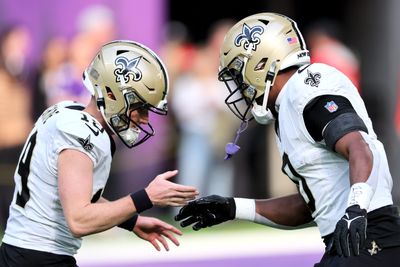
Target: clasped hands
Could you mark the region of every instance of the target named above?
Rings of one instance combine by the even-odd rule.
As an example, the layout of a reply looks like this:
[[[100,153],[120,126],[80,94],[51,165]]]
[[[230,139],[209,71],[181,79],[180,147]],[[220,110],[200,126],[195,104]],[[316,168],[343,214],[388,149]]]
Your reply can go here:
[[[202,197],[195,200],[191,201],[180,209],[179,213],[175,217],[175,221],[181,221],[180,225],[183,227],[186,227],[193,224],[192,228],[196,231],[201,229],[215,225],[235,218],[235,208],[236,210],[234,199],[230,197],[223,197],[216,195],[209,195],[211,196]]]

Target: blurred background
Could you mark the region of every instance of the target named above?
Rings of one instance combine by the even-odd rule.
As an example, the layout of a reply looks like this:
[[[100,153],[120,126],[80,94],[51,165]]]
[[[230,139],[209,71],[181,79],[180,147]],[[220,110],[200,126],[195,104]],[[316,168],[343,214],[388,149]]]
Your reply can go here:
[[[339,68],[357,85],[370,113],[376,132],[386,148],[394,182],[394,199],[397,205],[400,200],[399,174],[400,118],[399,78],[400,16],[400,2],[393,0],[347,0],[325,1],[322,8],[321,1],[289,0],[217,1],[204,0],[190,3],[176,0],[89,0],[85,1],[23,0],[0,0],[0,233],[4,228],[13,191],[13,175],[21,147],[34,122],[45,108],[60,100],[71,99],[87,104],[90,96],[81,83],[82,72],[102,44],[114,39],[129,39],[143,43],[160,55],[167,67],[170,76],[169,113],[167,117],[151,117],[157,135],[137,148],[129,150],[117,141],[118,151],[115,155],[111,175],[105,193],[107,198],[114,199],[145,186],[158,174],[167,170],[179,169],[180,173],[175,180],[180,183],[197,186],[202,195],[215,194],[255,198],[272,197],[294,192],[294,185],[280,173],[281,162],[276,150],[271,127],[251,124],[239,140],[240,152],[229,161],[224,161],[224,145],[233,139],[239,122],[223,103],[228,91],[217,80],[219,47],[224,34],[237,21],[251,14],[262,12],[277,12],[287,15],[296,21],[307,42],[313,62],[324,62]],[[155,209],[147,212],[171,222],[176,209]],[[270,231],[244,223],[234,227],[217,226],[217,229],[236,229],[230,236],[239,235],[237,229],[250,228],[257,232]],[[97,240],[118,237],[120,232],[112,232],[96,239],[89,238],[88,244],[98,244]],[[85,242],[82,249],[88,263],[94,256],[85,247]],[[258,238],[240,242],[268,242],[268,235],[265,240]],[[314,235],[319,245],[318,232],[306,232],[307,236]],[[322,252],[321,244],[317,248],[316,261]],[[236,245],[232,240],[226,251]],[[271,247],[264,248],[261,258]],[[208,238],[214,239],[213,231]],[[135,243],[134,249],[141,245]],[[281,262],[278,266],[287,266]]]

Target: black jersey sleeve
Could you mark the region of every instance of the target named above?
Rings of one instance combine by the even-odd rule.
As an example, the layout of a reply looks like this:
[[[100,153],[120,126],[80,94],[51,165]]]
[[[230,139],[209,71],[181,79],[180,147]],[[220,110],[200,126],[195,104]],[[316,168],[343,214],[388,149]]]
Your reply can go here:
[[[337,140],[349,132],[359,130],[368,132],[367,128],[361,118],[359,117],[348,99],[343,96],[335,95],[322,95],[310,101],[306,106],[303,113],[304,122],[309,133],[314,140],[318,142],[324,139],[327,146],[333,150]]]

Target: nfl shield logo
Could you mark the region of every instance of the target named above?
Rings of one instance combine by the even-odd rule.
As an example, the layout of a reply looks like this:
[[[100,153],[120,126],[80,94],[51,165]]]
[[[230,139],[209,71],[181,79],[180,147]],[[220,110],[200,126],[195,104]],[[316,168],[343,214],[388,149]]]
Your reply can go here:
[[[329,103],[328,101],[324,107],[331,113],[335,112],[338,108],[338,106],[334,101],[330,101]]]

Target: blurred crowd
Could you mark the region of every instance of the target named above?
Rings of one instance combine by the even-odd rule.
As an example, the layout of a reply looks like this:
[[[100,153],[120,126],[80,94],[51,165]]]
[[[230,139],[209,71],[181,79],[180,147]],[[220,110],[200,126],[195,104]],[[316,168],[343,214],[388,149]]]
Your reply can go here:
[[[104,6],[96,5],[82,11],[78,18],[76,34],[69,40],[63,36],[53,36],[48,39],[41,55],[39,64],[33,64],[28,60],[33,37],[26,25],[17,23],[3,26],[0,33],[0,121],[1,125],[0,132],[0,229],[4,226],[8,213],[8,207],[12,198],[14,183],[13,177],[19,156],[27,136],[36,120],[47,107],[59,101],[68,99],[87,104],[90,98],[90,94],[82,85],[82,73],[101,45],[115,38],[116,28],[114,16],[111,10]]]
[[[269,177],[279,175],[280,167],[270,158],[279,156],[269,151],[269,139],[273,138],[271,127],[251,123],[239,142],[243,150],[230,160],[225,161],[224,145],[232,141],[240,122],[229,110],[224,102],[227,92],[225,85],[217,80],[220,46],[225,34],[235,21],[229,20],[219,20],[210,27],[207,39],[196,43],[192,42],[189,31],[183,23],[175,21],[166,24],[163,42],[159,53],[167,67],[170,78],[169,113],[164,131],[160,131],[167,147],[158,158],[166,158],[167,168],[180,170],[177,179],[179,183],[195,186],[199,189],[201,195],[215,194],[257,198],[267,197],[274,193]],[[86,104],[90,98],[90,94],[83,86],[81,79],[82,73],[101,45],[118,37],[116,20],[112,11],[104,6],[96,5],[82,11],[77,20],[76,33],[71,39],[61,36],[53,36],[47,40],[38,64],[31,64],[28,59],[32,37],[25,25],[15,24],[2,27],[0,34],[0,125],[0,228],[4,227],[14,187],[13,176],[20,152],[33,123],[48,106],[65,99],[73,100]],[[338,40],[329,39],[327,33],[320,28],[314,28],[309,36],[311,55],[315,55],[314,61],[323,62],[328,59],[324,56],[328,55],[337,60],[342,57],[342,65],[351,68],[349,75],[356,85],[359,81],[359,64],[355,55]],[[120,188],[132,191],[118,171],[112,171],[108,195],[121,195]],[[130,175],[143,179],[141,174],[134,170],[129,170]],[[114,168],[121,165],[117,156]],[[157,130],[162,126],[155,125]]]

